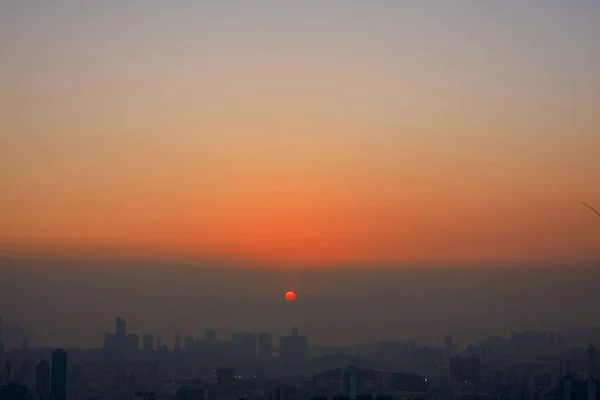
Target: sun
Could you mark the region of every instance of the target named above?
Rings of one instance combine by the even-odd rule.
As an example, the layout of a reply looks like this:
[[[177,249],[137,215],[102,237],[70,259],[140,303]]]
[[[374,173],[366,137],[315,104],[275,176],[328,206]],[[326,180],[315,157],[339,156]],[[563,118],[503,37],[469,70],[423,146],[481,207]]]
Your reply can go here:
[[[294,301],[296,298],[296,293],[293,291],[289,291],[285,293],[285,299],[289,301]]]

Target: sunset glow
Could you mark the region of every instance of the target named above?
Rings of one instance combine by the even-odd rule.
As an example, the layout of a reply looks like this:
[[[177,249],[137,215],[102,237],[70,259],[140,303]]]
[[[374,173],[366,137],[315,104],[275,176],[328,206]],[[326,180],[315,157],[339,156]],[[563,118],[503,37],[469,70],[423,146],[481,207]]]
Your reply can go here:
[[[442,6],[448,15],[417,2],[352,3],[341,9],[320,5],[256,5],[244,19],[219,2],[179,11],[156,4],[143,10],[120,3],[118,10],[101,4],[64,14],[58,5],[16,3],[2,12],[0,37],[3,71],[0,81],[0,251],[7,254],[158,255],[204,259],[236,259],[266,266],[316,266],[429,263],[447,264],[548,263],[590,262],[600,258],[599,220],[580,204],[581,200],[600,207],[599,151],[600,147],[599,27],[592,15],[600,10],[594,3],[568,13],[566,1],[546,10],[543,19],[533,4],[519,3],[522,13],[507,13],[501,2],[474,8],[460,17]],[[144,15],[132,30],[130,16]],[[578,13],[577,24],[569,24],[569,13]]]

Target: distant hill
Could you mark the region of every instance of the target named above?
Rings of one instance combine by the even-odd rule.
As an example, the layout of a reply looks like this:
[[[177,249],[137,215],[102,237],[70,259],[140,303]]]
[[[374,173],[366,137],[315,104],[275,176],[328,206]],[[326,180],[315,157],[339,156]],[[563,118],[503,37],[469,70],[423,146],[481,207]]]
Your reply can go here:
[[[30,345],[34,344],[40,339],[35,334],[23,328],[19,324],[15,324],[8,322],[4,321],[2,328],[2,337],[0,340],[4,343],[5,347],[5,351],[11,351],[9,350],[16,347],[19,348],[24,340],[28,341]]]

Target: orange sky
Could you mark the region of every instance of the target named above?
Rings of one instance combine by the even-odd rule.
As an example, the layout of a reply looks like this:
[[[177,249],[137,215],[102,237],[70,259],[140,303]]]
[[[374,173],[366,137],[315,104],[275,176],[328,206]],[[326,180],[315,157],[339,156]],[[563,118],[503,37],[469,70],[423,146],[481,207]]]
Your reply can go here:
[[[572,10],[561,29],[553,23],[564,10],[548,7],[532,26],[533,9],[520,8],[517,17],[482,8],[437,21],[433,10],[415,5],[409,12],[420,24],[390,4],[387,11],[355,5],[321,16],[328,10],[309,10],[311,27],[295,22],[296,8],[263,10],[275,15],[256,21],[215,5],[201,12],[220,19],[221,25],[204,25],[183,14],[165,14],[155,7],[127,10],[139,17],[133,25],[106,5],[64,14],[15,5],[0,18],[4,72],[0,77],[0,246],[3,250],[84,252],[233,258],[276,265],[398,262],[473,263],[557,262],[561,263],[598,261],[600,254],[600,220],[578,203],[584,200],[600,208],[598,85],[600,58],[593,21],[583,18],[587,10]]]

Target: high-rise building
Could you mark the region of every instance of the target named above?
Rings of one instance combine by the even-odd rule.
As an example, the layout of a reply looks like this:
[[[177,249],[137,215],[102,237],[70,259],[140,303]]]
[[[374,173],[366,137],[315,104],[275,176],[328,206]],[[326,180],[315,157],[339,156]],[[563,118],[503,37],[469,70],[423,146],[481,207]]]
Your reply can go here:
[[[151,334],[145,334],[142,339],[143,343],[143,351],[148,352],[152,352],[154,349],[154,336]]]
[[[51,379],[51,400],[66,400],[67,369],[67,353],[62,349],[56,349],[52,354]]]
[[[258,356],[263,359],[269,359],[272,355],[272,335],[267,332],[260,332],[258,338]]]
[[[36,393],[36,366],[32,359],[28,358],[22,361],[21,367],[20,374],[18,378],[19,382],[27,388],[27,392],[33,397],[33,394]]]
[[[127,334],[125,340],[125,348],[127,353],[131,355],[131,354],[135,354],[139,351],[140,347],[140,336],[137,334]]]
[[[41,360],[37,365],[36,370],[36,391],[39,400],[50,400],[50,380],[51,368],[49,363],[45,360]]]
[[[125,320],[120,317],[116,317],[115,338],[115,349],[116,353],[115,354],[118,358],[122,358],[125,354],[127,347],[127,325]]]
[[[177,351],[181,350],[181,337],[179,333],[175,333],[174,347],[175,351]]]
[[[127,332],[127,325],[125,320],[120,317],[116,317],[116,327],[115,332],[117,337],[123,338],[126,336]]]
[[[298,328],[292,328],[292,335],[280,336],[280,359],[286,362],[302,362],[306,360],[308,352],[308,344],[307,337],[298,334]]]
[[[117,338],[116,334],[107,332],[106,334],[105,332],[105,337],[103,342],[103,346],[102,346],[104,350],[112,352],[116,349],[117,345]]]
[[[189,337],[189,336],[184,338],[184,349],[187,350],[193,350],[194,348],[195,342],[193,337]]]

